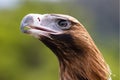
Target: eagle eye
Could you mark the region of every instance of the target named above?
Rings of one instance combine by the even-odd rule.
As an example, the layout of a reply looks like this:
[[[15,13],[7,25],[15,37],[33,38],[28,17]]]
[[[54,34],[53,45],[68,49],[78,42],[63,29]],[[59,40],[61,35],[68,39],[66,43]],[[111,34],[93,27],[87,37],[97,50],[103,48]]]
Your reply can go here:
[[[69,29],[70,25],[70,22],[67,20],[61,20],[63,19],[57,21],[57,25],[62,29]]]

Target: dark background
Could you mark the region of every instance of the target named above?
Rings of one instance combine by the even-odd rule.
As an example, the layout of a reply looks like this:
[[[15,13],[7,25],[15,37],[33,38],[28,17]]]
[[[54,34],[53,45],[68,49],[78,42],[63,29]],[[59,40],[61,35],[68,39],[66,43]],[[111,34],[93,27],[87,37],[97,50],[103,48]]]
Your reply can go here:
[[[118,11],[119,5],[118,0],[0,0],[0,80],[58,80],[59,76],[59,71],[57,58],[55,56],[51,51],[51,50],[46,47],[43,43],[36,39],[30,36],[21,33],[19,27],[20,27],[20,23],[22,19],[26,14],[31,13],[38,13],[43,14],[48,13],[52,13],[67,14],[72,16],[78,19],[86,28],[91,35],[95,42],[98,47],[102,53],[105,59],[109,65],[111,69],[112,75],[113,80],[119,80],[119,54],[118,50],[119,50],[118,46],[119,22],[119,9]]]

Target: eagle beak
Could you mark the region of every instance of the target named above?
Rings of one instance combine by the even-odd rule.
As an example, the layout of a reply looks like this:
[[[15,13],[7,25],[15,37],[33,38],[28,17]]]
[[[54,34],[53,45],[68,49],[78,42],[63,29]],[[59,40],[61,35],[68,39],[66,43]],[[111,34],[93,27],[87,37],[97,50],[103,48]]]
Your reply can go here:
[[[42,30],[43,28],[43,31],[45,27],[40,25],[41,23],[41,21],[40,21],[43,16],[44,15],[38,14],[29,14],[27,15],[22,19],[20,28],[23,33],[29,33],[30,28],[31,29]]]
[[[57,31],[49,28],[49,27],[44,26],[40,25],[43,23],[41,21],[44,16],[45,15],[37,14],[29,14],[27,15],[22,19],[20,28],[23,33],[31,34],[32,35],[37,36],[35,35],[39,36],[37,35],[41,36],[39,35],[49,36],[47,35],[52,34],[57,33]]]

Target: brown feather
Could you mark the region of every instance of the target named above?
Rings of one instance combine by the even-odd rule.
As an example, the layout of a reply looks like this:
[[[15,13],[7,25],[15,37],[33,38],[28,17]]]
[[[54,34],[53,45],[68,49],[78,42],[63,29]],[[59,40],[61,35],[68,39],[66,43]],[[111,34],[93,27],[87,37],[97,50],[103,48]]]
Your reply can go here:
[[[61,80],[108,80],[109,74],[109,70],[107,65],[104,59],[99,50],[98,50],[90,36],[86,30],[81,24],[77,24],[73,23],[71,29],[68,30],[63,33],[65,34],[57,35],[57,36],[52,34],[51,37],[54,39],[52,40],[48,38],[44,37],[41,40],[55,53],[59,60],[60,66]]]
[[[76,19],[72,17],[67,15],[57,14],[47,14],[43,15],[39,14],[27,14],[23,19],[21,25],[21,30],[22,32],[30,34],[39,39],[54,52],[57,57],[59,61],[60,67],[60,72],[61,80],[108,80],[110,76],[109,68],[106,63],[101,53],[98,49],[94,43],[94,42],[87,31],[81,23]],[[59,25],[59,21],[64,21],[60,24]],[[25,28],[25,27],[29,28],[27,31]],[[41,19],[38,19],[39,18]]]

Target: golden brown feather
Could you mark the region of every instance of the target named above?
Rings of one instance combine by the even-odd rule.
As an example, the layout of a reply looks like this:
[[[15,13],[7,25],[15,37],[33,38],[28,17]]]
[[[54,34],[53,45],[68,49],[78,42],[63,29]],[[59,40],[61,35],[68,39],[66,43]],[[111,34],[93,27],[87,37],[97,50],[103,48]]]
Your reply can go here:
[[[109,68],[104,59],[102,55],[94,43],[94,42],[85,28],[81,23],[74,18],[70,16],[58,14],[48,14],[44,16],[43,21],[45,18],[44,25],[47,24],[52,25],[49,23],[49,20],[55,23],[54,19],[55,20],[59,19],[63,20],[67,20],[66,21],[71,24],[67,26],[71,27],[66,29],[60,29],[63,31],[58,30],[58,32],[62,32],[59,34],[51,33],[44,36],[42,33],[42,35],[38,35],[39,32],[33,35],[35,35],[37,34],[37,38],[39,39],[47,46],[53,51],[58,58],[60,66],[60,72],[61,80],[108,80],[110,76],[110,73]],[[33,34],[33,31],[29,31],[30,34]],[[47,23],[45,23],[46,19],[48,21]],[[28,25],[26,26],[30,26],[32,25]],[[52,24],[54,27],[55,25]],[[49,34],[49,38],[48,36]]]

